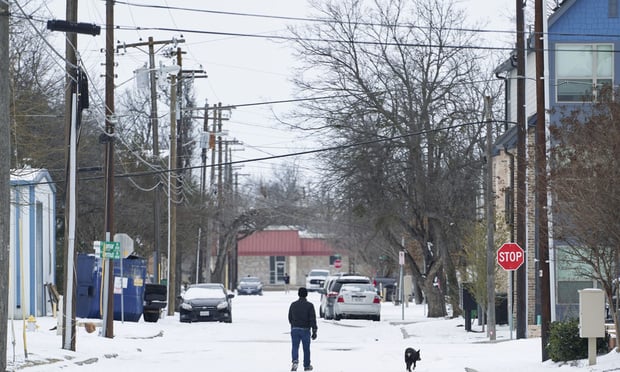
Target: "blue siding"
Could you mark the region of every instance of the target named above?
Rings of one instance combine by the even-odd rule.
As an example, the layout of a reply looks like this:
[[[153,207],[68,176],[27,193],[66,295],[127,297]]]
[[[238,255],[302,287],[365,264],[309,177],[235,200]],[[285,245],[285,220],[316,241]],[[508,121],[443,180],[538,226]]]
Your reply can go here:
[[[608,12],[609,4],[609,0],[578,0],[559,17],[554,19],[553,23],[549,25],[550,38],[552,38],[556,41],[573,41],[574,36],[566,35],[562,35],[563,33],[570,34],[580,34],[579,39],[588,42],[598,42],[602,39],[600,35],[617,35],[620,30],[620,18],[610,18]],[[604,41],[611,41],[612,39],[608,37],[603,37]]]
[[[614,51],[620,50],[620,43],[617,36],[620,32],[620,18],[609,17],[609,0],[575,0],[557,14],[551,17],[549,27],[548,45],[549,73],[549,107],[571,107],[582,106],[582,103],[558,104],[556,100],[555,53],[558,43],[600,43],[613,44]],[[620,74],[620,59],[618,53],[614,53],[614,86],[618,86],[618,78]],[[560,110],[556,110],[556,113],[551,116],[551,123],[556,123],[560,117]]]

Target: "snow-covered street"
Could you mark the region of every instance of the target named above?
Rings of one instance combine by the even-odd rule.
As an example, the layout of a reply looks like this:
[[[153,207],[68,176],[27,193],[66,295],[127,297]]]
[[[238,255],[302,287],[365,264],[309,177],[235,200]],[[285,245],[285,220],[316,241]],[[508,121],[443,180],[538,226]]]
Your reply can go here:
[[[172,371],[195,369],[223,372],[256,371],[288,371],[290,367],[290,340],[287,313],[289,304],[297,298],[296,290],[287,294],[280,292],[265,292],[264,296],[236,296],[233,300],[233,323],[179,323],[178,316],[161,319],[156,323],[115,321],[113,340],[98,336],[98,331],[89,334],[82,326],[77,329],[76,352],[61,349],[62,339],[53,329],[56,320],[50,318],[37,318],[37,331],[25,331],[28,359],[24,357],[23,324],[21,320],[9,321],[8,362],[9,370],[42,371]],[[318,339],[312,343],[312,364],[317,372],[404,371],[404,349],[410,346],[421,350],[421,359],[415,371],[465,371],[465,367],[477,371],[527,372],[546,371],[620,371],[620,354],[612,353],[599,357],[597,366],[588,366],[587,359],[566,366],[550,362],[542,363],[540,339],[510,340],[508,327],[498,327],[498,341],[490,344],[483,332],[465,332],[463,319],[426,319],[424,306],[412,304],[405,308],[403,322],[401,307],[384,302],[380,322],[364,320],[319,321]],[[307,297],[314,302],[318,314],[319,294],[313,292]]]

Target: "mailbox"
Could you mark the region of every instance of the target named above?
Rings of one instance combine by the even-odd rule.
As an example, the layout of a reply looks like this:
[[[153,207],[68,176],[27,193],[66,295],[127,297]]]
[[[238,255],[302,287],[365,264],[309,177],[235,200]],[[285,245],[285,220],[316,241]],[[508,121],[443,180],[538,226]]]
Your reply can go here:
[[[579,318],[580,338],[590,338],[605,337],[605,326],[604,322],[605,316],[605,302],[604,293],[601,289],[589,288],[587,289],[579,290]]]

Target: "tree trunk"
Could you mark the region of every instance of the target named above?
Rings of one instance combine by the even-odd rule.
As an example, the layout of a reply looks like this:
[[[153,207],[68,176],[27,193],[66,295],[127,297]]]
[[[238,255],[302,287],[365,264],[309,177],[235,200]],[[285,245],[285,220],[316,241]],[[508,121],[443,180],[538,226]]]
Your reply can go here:
[[[442,317],[446,316],[445,301],[444,297],[441,290],[433,284],[434,279],[430,278],[426,278],[424,285],[424,291],[428,306],[428,317],[433,318]]]

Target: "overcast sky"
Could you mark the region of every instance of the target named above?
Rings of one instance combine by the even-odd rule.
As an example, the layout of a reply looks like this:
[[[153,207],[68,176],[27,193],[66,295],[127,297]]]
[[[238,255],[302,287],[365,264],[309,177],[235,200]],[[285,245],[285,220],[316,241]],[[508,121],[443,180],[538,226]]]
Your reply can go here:
[[[186,32],[182,35],[186,42],[180,45],[185,52],[183,62],[185,69],[205,69],[208,79],[197,79],[195,83],[197,104],[203,107],[206,99],[211,104],[233,105],[284,100],[295,98],[290,79],[294,61],[290,44],[256,38]],[[273,0],[268,2],[251,0],[220,1],[212,0],[189,0],[185,1],[165,0],[140,1],[129,0],[115,2],[115,23],[122,28],[115,31],[115,37],[119,43],[135,43],[152,36],[159,41],[182,36],[173,30],[201,30],[215,32],[260,35],[285,34],[287,24],[300,24],[304,22],[262,17],[231,15],[152,8],[137,6],[146,4],[157,7],[174,7],[286,17],[309,17],[310,9],[305,1],[293,0]],[[233,152],[233,160],[243,160],[297,152],[315,148],[314,144],[301,140],[298,135],[277,124],[273,114],[283,117],[291,106],[284,104],[238,107],[233,111],[231,119],[225,124],[231,136],[244,143],[242,151]],[[515,6],[515,0],[456,0],[457,4],[465,8],[471,16],[469,23],[482,22],[484,30],[510,31],[513,27],[511,21]],[[97,37],[83,35],[79,39],[79,50],[90,76],[98,76],[104,73],[102,48],[106,39],[103,34]],[[132,72],[149,61],[146,52],[131,47],[122,55],[116,56],[118,84],[132,78]],[[79,2],[79,21],[105,25],[105,1],[100,1]],[[238,172],[242,174],[269,174],[274,164],[280,164],[283,159],[245,164]],[[65,19],[64,0],[47,1],[46,6],[56,19]],[[509,33],[484,34],[495,41],[511,39]],[[311,172],[311,167],[303,167],[308,163],[306,158],[297,158],[297,164],[306,172]],[[158,55],[157,62],[170,64],[171,60]],[[162,27],[170,30],[145,30],[144,27]],[[133,81],[128,81],[122,88],[132,88]],[[286,158],[290,163],[295,158]]]

